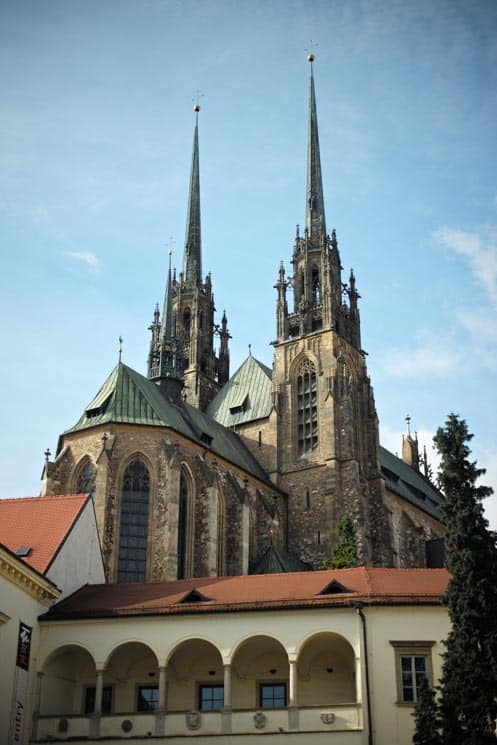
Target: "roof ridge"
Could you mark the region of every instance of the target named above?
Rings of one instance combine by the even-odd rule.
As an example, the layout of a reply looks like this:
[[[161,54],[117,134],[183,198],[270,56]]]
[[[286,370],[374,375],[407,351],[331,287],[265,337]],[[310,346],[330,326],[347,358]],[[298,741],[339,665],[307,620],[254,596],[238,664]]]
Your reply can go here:
[[[48,500],[72,499],[83,498],[89,498],[89,493],[73,493],[69,494],[44,495],[32,496],[26,496],[12,497],[0,498],[0,504],[10,502],[28,501],[43,500],[44,502]]]

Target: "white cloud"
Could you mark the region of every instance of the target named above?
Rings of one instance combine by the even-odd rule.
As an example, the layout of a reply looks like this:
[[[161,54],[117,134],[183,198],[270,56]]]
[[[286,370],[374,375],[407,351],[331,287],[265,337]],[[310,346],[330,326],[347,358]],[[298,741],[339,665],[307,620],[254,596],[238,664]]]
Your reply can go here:
[[[434,233],[434,238],[437,243],[460,255],[468,258],[471,270],[477,282],[483,287],[492,303],[497,307],[497,231],[490,227],[481,233],[441,228]]]
[[[384,368],[392,377],[407,378],[420,378],[429,377],[446,378],[460,368],[464,360],[464,353],[460,346],[451,343],[450,339],[442,338],[427,330],[421,330],[417,336],[417,345],[406,348],[396,348],[385,351],[382,362]]]
[[[66,258],[85,264],[90,271],[99,272],[100,270],[100,261],[96,255],[92,252],[88,251],[77,251],[73,252],[65,252],[64,255]]]

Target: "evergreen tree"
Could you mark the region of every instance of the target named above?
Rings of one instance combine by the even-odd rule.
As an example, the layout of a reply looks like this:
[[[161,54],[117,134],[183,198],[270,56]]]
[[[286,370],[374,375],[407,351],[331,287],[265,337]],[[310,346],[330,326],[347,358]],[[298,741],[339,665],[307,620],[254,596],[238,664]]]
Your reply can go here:
[[[430,688],[426,679],[424,679],[419,687],[417,704],[413,715],[415,720],[415,732],[412,740],[413,745],[442,745],[442,741],[438,729],[438,712],[433,689]]]
[[[354,525],[350,516],[345,513],[340,520],[338,526],[338,538],[333,548],[332,555],[330,559],[323,560],[323,567],[328,568],[337,569],[355,567],[358,563],[356,533]]]
[[[440,691],[440,713],[444,745],[497,745],[495,730],[497,712],[497,558],[496,535],[488,530],[488,521],[484,518],[482,500],[493,492],[491,488],[476,484],[478,478],[486,472],[469,459],[470,451],[468,444],[472,437],[464,420],[450,413],[444,428],[438,428],[434,441],[441,456],[439,482],[445,497],[444,514],[446,525],[446,565],[451,575],[447,593],[448,611],[452,626],[446,642]]]

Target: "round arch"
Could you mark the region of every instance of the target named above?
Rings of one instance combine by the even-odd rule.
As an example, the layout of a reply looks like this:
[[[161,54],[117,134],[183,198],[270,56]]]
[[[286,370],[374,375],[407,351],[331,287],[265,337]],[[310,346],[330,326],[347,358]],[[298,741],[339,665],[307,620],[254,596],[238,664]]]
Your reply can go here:
[[[216,644],[204,638],[194,637],[181,640],[170,650],[167,661],[167,676],[170,683],[168,687],[168,708],[174,711],[191,709],[194,701],[194,708],[202,709],[212,707],[214,698],[218,699],[217,709],[222,704],[223,696],[224,672],[222,655]],[[208,702],[203,698],[206,693]],[[214,691],[219,692],[215,697]]]
[[[103,668],[107,669],[113,655],[122,647],[128,645],[141,645],[147,649],[154,657],[157,668],[159,665],[159,661],[160,657],[156,649],[155,649],[147,642],[142,639],[135,637],[131,637],[126,639],[122,639],[114,643],[107,652],[104,663]]]
[[[232,705],[236,708],[248,709],[261,708],[282,708],[287,705],[289,690],[289,660],[288,653],[282,642],[275,636],[262,632],[248,635],[237,643],[233,649],[231,657],[232,681]]]
[[[113,689],[113,712],[122,713],[133,711],[143,712],[155,710],[159,704],[159,666],[157,654],[148,644],[140,640],[120,641],[109,654],[105,664],[103,686]]]
[[[68,716],[80,714],[84,711],[85,693],[89,688],[94,688],[96,681],[96,664],[92,653],[85,647],[78,643],[66,643],[54,649],[46,656],[40,670],[43,674],[40,691],[40,714],[47,716]]]
[[[328,630],[315,632],[307,637],[299,644],[297,654],[298,694],[299,704],[303,706],[325,706],[337,704],[355,703],[357,699],[356,684],[356,655],[350,641],[340,634]]]

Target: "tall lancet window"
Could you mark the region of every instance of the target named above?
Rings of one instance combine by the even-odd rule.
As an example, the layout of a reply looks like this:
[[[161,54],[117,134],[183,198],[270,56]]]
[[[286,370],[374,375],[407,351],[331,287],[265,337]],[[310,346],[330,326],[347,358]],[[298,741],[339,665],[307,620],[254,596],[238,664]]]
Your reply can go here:
[[[302,361],[298,371],[297,380],[297,411],[298,433],[298,455],[302,455],[316,449],[318,445],[318,424],[317,401],[317,380],[315,367],[311,360],[307,358]]]
[[[95,497],[95,487],[96,469],[92,462],[86,460],[80,469],[77,477],[76,492],[81,494],[85,493],[89,493],[94,501]]]
[[[191,481],[188,475],[182,467],[180,479],[180,489],[178,511],[178,554],[177,575],[179,579],[187,577],[192,575],[192,490]]]
[[[311,276],[312,302],[313,305],[316,306],[321,304],[321,290],[320,283],[319,268],[313,267]]]
[[[121,500],[120,535],[118,561],[118,582],[137,582],[146,580],[147,548],[149,512],[150,482],[148,469],[141,460],[136,459],[129,464],[124,473]]]

